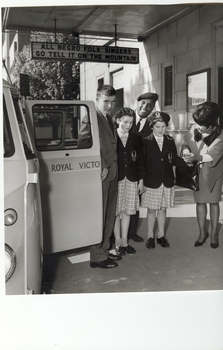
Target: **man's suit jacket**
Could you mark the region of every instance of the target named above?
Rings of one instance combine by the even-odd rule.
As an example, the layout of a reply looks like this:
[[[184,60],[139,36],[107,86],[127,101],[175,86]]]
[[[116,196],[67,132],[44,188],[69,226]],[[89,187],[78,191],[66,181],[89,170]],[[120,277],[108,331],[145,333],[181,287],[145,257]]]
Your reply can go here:
[[[186,165],[182,158],[178,157],[177,152],[176,146],[173,138],[168,135],[164,135],[162,151],[160,151],[159,147],[153,134],[151,134],[143,140],[143,150],[145,163],[146,173],[146,177],[144,180],[144,186],[151,188],[156,188],[160,187],[163,182],[164,186],[169,188],[174,186],[174,178],[173,165],[183,166],[186,167]]]
[[[101,156],[102,168],[102,172],[104,168],[108,168],[109,172],[108,171],[108,176],[106,179],[107,181],[111,181],[115,179],[117,175],[117,135],[114,129],[114,133],[113,133],[108,122],[100,111],[97,108],[97,115],[99,131],[100,147]]]
[[[108,168],[109,172],[106,180],[111,181],[115,179],[117,175],[117,136],[115,131],[113,134],[109,125],[108,122],[100,111],[96,108],[99,131],[100,150],[101,158],[101,164],[102,172],[104,168]],[[79,136],[77,146],[79,148],[90,148],[92,145],[92,138],[89,123],[87,116],[85,116],[82,121],[81,131],[80,129]]]
[[[142,142],[141,138],[135,134],[130,131],[128,137],[126,145],[124,146],[121,140],[118,135],[118,143],[117,141],[118,149],[118,180],[120,181],[127,177],[128,180],[134,182],[139,180],[145,177],[145,172],[143,155]]]
[[[195,127],[194,124],[184,137],[184,143],[182,147],[188,146],[193,154],[202,154],[200,155],[208,154],[212,157],[213,161],[212,162],[202,163],[202,174],[210,192],[212,191],[216,182],[223,173],[223,131],[221,131],[221,134],[213,141],[211,145],[205,146],[203,142],[197,143],[194,139],[194,131]]]
[[[152,130],[150,126],[148,120],[148,116],[144,125],[144,126],[140,132],[137,132],[136,123],[136,117],[134,120],[133,125],[131,131],[132,129],[132,132],[138,135],[143,139],[148,136],[152,133]]]

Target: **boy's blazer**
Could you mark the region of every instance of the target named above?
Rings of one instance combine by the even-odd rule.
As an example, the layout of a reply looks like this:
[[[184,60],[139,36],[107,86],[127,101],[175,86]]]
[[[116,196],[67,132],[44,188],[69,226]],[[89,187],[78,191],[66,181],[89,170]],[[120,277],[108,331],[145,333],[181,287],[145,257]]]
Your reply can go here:
[[[109,171],[106,180],[108,181],[112,181],[116,178],[117,174],[117,136],[115,131],[114,129],[114,134],[112,131],[108,122],[100,111],[97,108],[97,114],[99,131],[100,147],[102,167],[102,171],[104,168],[108,168]]]

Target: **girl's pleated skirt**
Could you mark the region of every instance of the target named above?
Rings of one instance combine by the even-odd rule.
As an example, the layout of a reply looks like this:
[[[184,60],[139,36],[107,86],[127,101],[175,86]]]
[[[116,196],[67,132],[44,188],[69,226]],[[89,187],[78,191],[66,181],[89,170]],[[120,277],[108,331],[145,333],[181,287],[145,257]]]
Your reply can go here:
[[[118,182],[118,195],[117,199],[116,216],[122,214],[120,213],[124,212],[129,215],[134,215],[139,209],[139,203],[138,186],[138,182],[133,182],[129,181],[126,177],[124,179]]]
[[[146,191],[142,194],[141,203],[141,207],[157,210],[158,210],[162,207],[168,207],[166,208],[172,207],[174,206],[175,196],[174,187],[168,188],[166,188],[163,184],[158,188],[154,189],[152,188],[144,187]]]

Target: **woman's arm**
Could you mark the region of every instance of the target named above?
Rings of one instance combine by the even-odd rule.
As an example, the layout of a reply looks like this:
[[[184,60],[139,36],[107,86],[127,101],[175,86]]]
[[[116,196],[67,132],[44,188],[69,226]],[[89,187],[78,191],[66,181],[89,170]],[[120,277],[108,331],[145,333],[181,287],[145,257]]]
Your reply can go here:
[[[212,148],[210,144],[207,153],[203,156],[206,157],[208,156],[212,158],[212,161],[208,162],[208,164],[207,165],[211,167],[215,166],[223,156],[223,139],[220,139]]]
[[[203,155],[199,154],[195,154],[191,153],[192,154],[185,154],[184,157],[186,162],[196,162],[194,161],[205,163],[212,162],[213,160],[213,158],[208,153]]]
[[[172,163],[173,166],[183,167],[187,167],[187,166],[185,162],[182,157],[177,155],[177,150],[174,139],[173,139],[168,142],[171,142],[170,146],[171,152],[167,152],[167,155],[165,161],[169,163]]]

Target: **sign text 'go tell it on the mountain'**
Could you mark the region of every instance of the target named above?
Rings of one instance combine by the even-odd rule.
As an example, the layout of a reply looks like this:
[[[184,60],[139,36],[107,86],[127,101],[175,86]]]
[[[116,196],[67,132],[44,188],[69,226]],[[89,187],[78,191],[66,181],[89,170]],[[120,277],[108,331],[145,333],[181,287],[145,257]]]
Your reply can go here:
[[[105,46],[85,45],[76,45],[60,43],[35,42],[31,42],[31,47],[32,59],[42,59],[49,60],[47,59],[60,60],[90,61],[112,63],[135,64],[139,64],[139,49],[135,48]]]

